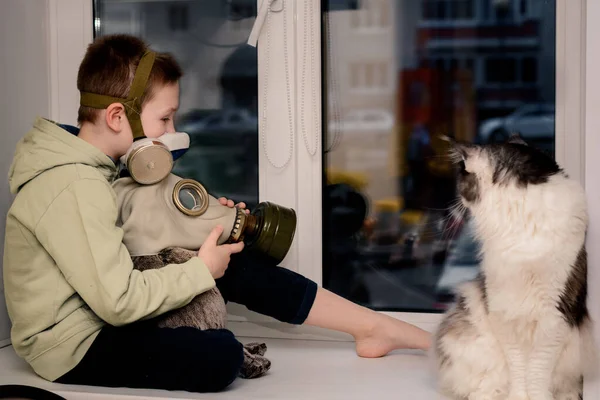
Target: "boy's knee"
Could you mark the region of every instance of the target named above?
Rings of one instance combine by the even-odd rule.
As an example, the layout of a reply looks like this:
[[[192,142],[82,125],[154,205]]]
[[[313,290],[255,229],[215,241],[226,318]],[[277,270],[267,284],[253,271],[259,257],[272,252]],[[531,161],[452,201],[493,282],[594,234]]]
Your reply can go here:
[[[244,356],[243,345],[232,335],[222,335],[217,346],[218,348],[219,360],[213,360],[214,364],[210,367],[212,376],[208,385],[212,386],[208,389],[215,392],[223,390],[232,384],[238,377],[243,364]]]
[[[223,378],[220,383],[223,385],[222,390],[233,383],[238,376],[242,367],[244,358],[243,345],[233,337],[227,340],[228,343],[224,346],[223,362],[221,374]]]

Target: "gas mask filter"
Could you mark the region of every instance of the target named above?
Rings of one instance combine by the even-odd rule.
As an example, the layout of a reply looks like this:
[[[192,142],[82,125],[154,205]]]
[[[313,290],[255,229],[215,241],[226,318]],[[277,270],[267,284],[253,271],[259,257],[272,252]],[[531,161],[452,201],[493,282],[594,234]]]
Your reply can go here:
[[[80,105],[97,109],[106,109],[110,104],[119,103],[124,106],[126,115],[132,130],[134,141],[132,145],[120,159],[121,163],[125,166],[133,179],[139,184],[150,185],[162,181],[172,171],[175,155],[180,156],[189,146],[189,136],[184,133],[166,133],[158,138],[149,138],[144,135],[141,119],[142,104],[141,99],[144,93],[149,76],[156,57],[155,53],[151,51],[146,51],[140,60],[127,98],[120,98],[85,92],[81,93]]]
[[[190,142],[189,137],[186,133],[177,132],[179,133],[166,133],[156,139],[144,138],[135,141],[125,154],[120,159],[121,163],[125,166],[133,179],[140,184],[153,184],[162,181],[172,170],[175,159],[182,155],[189,147]]]
[[[162,181],[155,185],[140,185],[129,177],[117,179],[113,184],[119,209],[119,223],[124,233],[123,241],[132,255],[148,255],[157,254],[162,250],[169,247],[180,247],[188,249],[199,249],[215,226],[220,225],[224,227],[224,231],[218,240],[218,244],[244,242],[247,249],[265,256],[278,264],[285,258],[292,244],[297,224],[297,218],[294,210],[271,202],[262,202],[248,215],[241,209],[224,206],[214,197],[210,195],[201,183],[191,179],[183,179],[171,173]]]

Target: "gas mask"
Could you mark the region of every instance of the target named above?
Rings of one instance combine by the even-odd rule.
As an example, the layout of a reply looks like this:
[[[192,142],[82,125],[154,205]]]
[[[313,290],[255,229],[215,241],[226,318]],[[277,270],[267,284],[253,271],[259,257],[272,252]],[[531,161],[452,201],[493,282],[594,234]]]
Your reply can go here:
[[[132,145],[120,160],[134,180],[139,184],[150,185],[162,181],[172,171],[174,160],[189,148],[189,136],[185,133],[166,133],[158,138],[147,138],[144,133],[141,120],[141,114],[142,108],[141,101],[156,55],[153,51],[147,51],[142,57],[136,69],[135,75],[127,98],[119,98],[85,92],[81,93],[80,105],[97,109],[104,109],[114,103],[120,103],[124,106],[126,115],[132,130],[134,141]]]
[[[220,224],[225,229],[217,243],[234,243],[242,241],[246,244],[246,248],[266,256],[276,263],[280,263],[286,256],[291,246],[295,233],[297,222],[295,210],[268,202],[261,202],[249,215],[240,209],[223,206],[215,197],[211,196],[199,182],[189,179],[183,179],[173,174],[169,174],[166,178],[154,185],[142,185],[128,177],[118,179],[113,183],[119,209],[118,225],[123,229],[124,234],[123,241],[132,256],[153,255],[168,247],[178,247],[194,250],[199,249],[215,226]]]

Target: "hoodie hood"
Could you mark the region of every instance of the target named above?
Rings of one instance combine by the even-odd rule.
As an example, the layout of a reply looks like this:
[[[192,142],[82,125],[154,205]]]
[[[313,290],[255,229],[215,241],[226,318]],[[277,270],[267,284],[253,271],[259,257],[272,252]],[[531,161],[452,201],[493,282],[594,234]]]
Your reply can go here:
[[[14,157],[9,172],[9,184],[11,193],[16,194],[23,185],[42,173],[56,167],[72,164],[85,164],[96,168],[111,182],[115,179],[117,172],[117,166],[113,160],[91,144],[77,137],[78,130],[71,127],[67,129],[49,120],[38,117],[35,122],[33,127],[17,144]]]

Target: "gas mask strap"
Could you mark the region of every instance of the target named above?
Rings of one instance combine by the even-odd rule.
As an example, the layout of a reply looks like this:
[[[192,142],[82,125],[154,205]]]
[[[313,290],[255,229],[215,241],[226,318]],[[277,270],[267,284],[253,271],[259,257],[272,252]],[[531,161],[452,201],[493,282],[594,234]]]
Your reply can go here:
[[[141,98],[143,94],[157,54],[152,51],[146,51],[140,60],[127,98],[126,99],[86,92],[81,92],[80,99],[80,105],[97,109],[106,109],[110,104],[117,103],[121,103],[125,107],[125,111],[133,133],[134,141],[145,137],[141,121]]]
[[[132,85],[127,99],[133,101],[133,110],[127,114],[133,133],[134,141],[145,137],[142,126],[141,117],[141,98],[144,92],[155,58],[155,52],[147,51],[142,57],[136,71]]]

